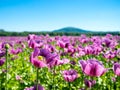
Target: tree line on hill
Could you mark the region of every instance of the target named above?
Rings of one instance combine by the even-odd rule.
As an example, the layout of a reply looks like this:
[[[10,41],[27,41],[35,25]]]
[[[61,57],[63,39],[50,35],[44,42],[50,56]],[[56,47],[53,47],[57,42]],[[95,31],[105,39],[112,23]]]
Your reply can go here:
[[[97,36],[102,36],[108,34],[108,33],[114,35],[120,35],[120,32],[53,32],[55,31],[51,32],[25,32],[27,31],[23,32],[8,32],[2,29],[0,29],[0,36],[26,36],[30,34],[43,35],[49,34],[50,36],[54,36],[58,35],[63,36],[61,35],[72,36],[78,36],[82,34],[87,34],[85,35],[92,36],[90,35],[94,36],[99,35]]]
[[[98,35],[99,36],[103,36],[107,34],[109,33],[103,32],[97,33],[71,33],[67,32],[69,33],[65,32],[0,32],[0,36],[26,36],[30,34],[43,35],[49,34],[51,36],[55,36],[60,35],[60,36],[64,35],[69,36],[78,36],[82,34],[85,34],[89,36],[94,36]],[[120,33],[118,32],[108,32],[110,33],[109,34],[116,35],[120,35]]]

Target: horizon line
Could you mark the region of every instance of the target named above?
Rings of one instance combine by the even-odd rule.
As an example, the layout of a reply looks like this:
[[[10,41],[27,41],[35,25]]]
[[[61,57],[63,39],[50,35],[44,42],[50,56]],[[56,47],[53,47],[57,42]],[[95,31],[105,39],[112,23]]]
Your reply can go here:
[[[8,30],[1,28],[0,30],[4,30],[6,32],[53,32],[53,31],[62,29],[67,28],[73,28],[82,30],[86,31],[97,32],[120,32],[120,30],[111,30],[113,31],[109,30],[97,30],[85,29],[77,27],[71,26],[68,26],[60,28],[49,30],[25,30],[21,31],[17,30],[13,31],[15,30]]]

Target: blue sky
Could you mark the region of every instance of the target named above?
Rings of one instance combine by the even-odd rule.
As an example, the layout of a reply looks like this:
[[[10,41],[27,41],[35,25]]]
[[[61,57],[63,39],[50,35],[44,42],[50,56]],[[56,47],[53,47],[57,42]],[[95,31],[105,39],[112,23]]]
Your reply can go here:
[[[9,31],[31,31],[52,30],[70,26],[75,27],[77,27],[83,29],[98,31],[113,31],[115,30],[120,31],[120,0],[0,0],[0,28]]]

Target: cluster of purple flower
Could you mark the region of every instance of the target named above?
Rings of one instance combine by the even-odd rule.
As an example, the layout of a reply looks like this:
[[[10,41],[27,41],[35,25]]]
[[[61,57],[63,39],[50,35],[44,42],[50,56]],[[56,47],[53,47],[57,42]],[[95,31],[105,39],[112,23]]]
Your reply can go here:
[[[118,57],[120,52],[119,52],[120,50],[115,48],[120,44],[118,44],[119,38],[118,36],[113,36],[109,34],[104,37],[94,36],[90,38],[85,36],[86,35],[81,35],[81,37],[71,37],[61,36],[63,37],[58,36],[51,38],[48,36],[43,36],[29,35],[28,38],[28,43],[29,47],[34,49],[34,51],[31,55],[30,60],[32,64],[39,68],[45,67],[49,67],[50,68],[57,65],[65,64],[71,62],[71,61],[67,59],[65,60],[60,60],[60,55],[62,56],[69,55],[75,58],[78,57],[80,57],[88,55],[88,56],[91,55],[96,56],[101,55],[108,60],[115,58],[113,57]],[[87,60],[80,60],[79,63],[84,74],[85,74],[91,77],[98,77],[102,76],[105,72],[109,71],[109,69],[106,69],[102,63],[98,60],[94,59],[96,57],[94,57]],[[62,73],[65,81],[66,80],[68,82],[72,82],[78,78],[78,74],[76,70],[63,70]],[[113,70],[115,74],[119,76],[120,74],[120,64],[116,63],[114,63],[113,66]],[[85,80],[85,84],[90,87],[94,84],[95,84],[95,81],[93,80]],[[51,42],[55,42],[57,43],[52,46],[50,43],[51,40]],[[57,48],[58,46],[59,50],[55,48]],[[76,44],[77,43],[79,44]]]
[[[97,83],[96,78],[94,81],[93,77],[98,78],[102,76],[110,71],[112,71],[113,75],[112,78],[115,78],[116,80],[116,77],[120,76],[120,66],[119,62],[120,56],[120,44],[119,46],[120,41],[120,37],[118,36],[113,36],[109,34],[103,37],[98,36],[94,36],[88,37],[86,35],[76,36],[60,36],[50,37],[49,35],[43,36],[44,35],[38,36],[33,34],[28,36],[26,42],[25,41],[25,40],[18,41],[16,40],[13,42],[0,42],[0,66],[2,66],[5,62],[5,53],[6,55],[5,49],[5,45],[8,44],[9,44],[10,48],[9,46],[8,52],[10,55],[15,56],[13,59],[16,59],[18,54],[25,51],[25,48],[28,48],[30,53],[30,63],[36,67],[37,69],[44,68],[44,67],[49,69],[47,70],[53,70],[53,68],[57,66],[68,65],[70,66],[69,69],[60,70],[59,73],[63,76],[63,80],[64,80],[69,83],[76,81],[79,77],[80,79],[80,75],[82,75],[90,77],[89,79],[84,77],[84,85],[85,85],[90,88],[96,84]],[[38,90],[44,90],[44,88],[40,85],[39,84],[36,86],[25,88],[25,90],[36,90],[36,88],[38,85]],[[81,69],[78,69],[80,70],[73,68],[80,65]],[[21,78],[19,75],[15,78],[18,80],[22,79]],[[80,73],[81,71],[82,73],[82,74]],[[28,44],[25,43],[27,42]]]

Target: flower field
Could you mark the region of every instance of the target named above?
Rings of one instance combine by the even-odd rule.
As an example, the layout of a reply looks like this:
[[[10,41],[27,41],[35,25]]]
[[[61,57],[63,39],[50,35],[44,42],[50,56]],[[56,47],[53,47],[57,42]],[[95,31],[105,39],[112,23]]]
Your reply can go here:
[[[107,36],[89,36],[89,37],[85,35],[77,36],[59,36],[51,37],[48,35],[45,36],[41,35],[39,36],[32,34],[27,37],[0,37],[0,90],[120,90],[120,36],[113,36],[110,34],[105,35]]]

